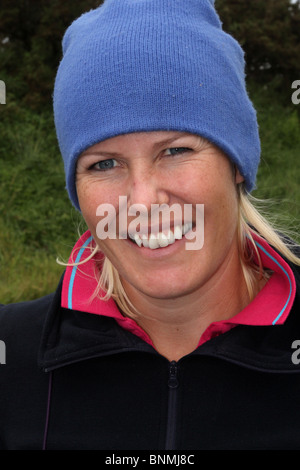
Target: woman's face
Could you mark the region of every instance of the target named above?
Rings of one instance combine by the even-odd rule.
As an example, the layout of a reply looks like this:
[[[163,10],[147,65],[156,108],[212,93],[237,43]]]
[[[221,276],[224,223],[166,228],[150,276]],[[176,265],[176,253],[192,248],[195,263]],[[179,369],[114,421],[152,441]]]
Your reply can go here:
[[[236,183],[243,181],[240,174],[234,175],[232,166],[226,156],[215,146],[198,136],[186,133],[171,131],[157,131],[127,134],[114,137],[90,147],[79,158],[77,166],[77,193],[82,214],[95,240],[119,272],[125,288],[153,298],[166,299],[185,295],[208,286],[216,276],[221,276],[232,257],[237,255],[237,226],[238,208]],[[199,235],[204,230],[204,243],[198,243],[198,249],[186,249],[189,242],[182,232],[185,221],[193,224],[192,230]],[[104,238],[100,233],[101,220],[107,222],[108,207],[116,216],[116,237]],[[158,207],[164,208],[166,217],[170,216],[170,234],[166,229],[165,218],[163,224],[157,225],[155,215]],[[148,236],[137,238],[137,244],[128,235],[128,230],[135,226],[137,231],[148,232]],[[156,249],[147,248],[147,240],[151,231],[156,238],[149,243]],[[178,210],[174,214],[170,208],[174,203]],[[200,207],[204,208],[204,219],[198,211]],[[136,212],[137,204],[143,209],[141,213]],[[125,201],[126,210],[119,205]],[[189,232],[186,236],[190,238],[193,234]],[[146,239],[141,244],[140,238]],[[174,233],[177,240],[172,239]],[[142,225],[137,225],[137,219]]]

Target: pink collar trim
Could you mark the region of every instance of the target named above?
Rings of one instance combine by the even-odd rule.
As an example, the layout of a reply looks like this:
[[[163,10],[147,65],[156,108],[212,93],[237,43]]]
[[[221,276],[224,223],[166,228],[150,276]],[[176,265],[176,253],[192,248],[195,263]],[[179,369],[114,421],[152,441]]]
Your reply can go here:
[[[260,237],[253,233],[253,237],[259,251],[264,267],[274,271],[273,275],[253,301],[245,308],[231,319],[212,323],[206,330],[200,338],[199,345],[214,337],[227,331],[237,325],[252,325],[259,326],[283,324],[288,316],[294,301],[296,290],[295,278],[289,265]],[[145,331],[132,319],[122,315],[113,299],[105,301],[92,297],[97,286],[97,282],[94,274],[96,266],[101,260],[102,255],[99,254],[80,266],[67,266],[63,281],[61,303],[61,307],[114,318],[123,328],[132,332],[148,343],[154,345]],[[75,245],[69,259],[69,263],[82,261],[90,255],[90,249],[94,247],[94,242],[89,231],[86,231]]]

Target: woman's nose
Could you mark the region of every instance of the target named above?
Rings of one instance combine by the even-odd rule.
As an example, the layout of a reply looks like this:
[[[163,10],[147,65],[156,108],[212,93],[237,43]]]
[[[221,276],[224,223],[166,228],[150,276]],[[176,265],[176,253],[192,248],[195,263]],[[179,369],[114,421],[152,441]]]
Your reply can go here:
[[[145,208],[149,211],[152,205],[156,204],[160,205],[169,203],[169,195],[167,187],[167,180],[158,172],[153,171],[151,172],[136,172],[130,179],[128,193],[129,191],[128,203],[130,206],[135,205],[135,209],[139,205],[143,208]]]

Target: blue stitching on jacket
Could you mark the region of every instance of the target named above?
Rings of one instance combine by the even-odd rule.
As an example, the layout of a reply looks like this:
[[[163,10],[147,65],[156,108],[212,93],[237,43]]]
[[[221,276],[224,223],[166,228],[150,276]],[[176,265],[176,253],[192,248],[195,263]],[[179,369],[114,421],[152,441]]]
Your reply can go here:
[[[256,246],[257,246],[274,262],[278,265],[278,266],[284,273],[287,277],[289,282],[290,290],[288,298],[283,308],[274,320],[273,319],[272,325],[276,324],[280,318],[283,314],[290,300],[292,292],[292,283],[289,275],[287,272],[272,255],[269,254],[261,244],[255,241]],[[73,266],[72,272],[71,274],[68,292],[68,308],[72,310],[72,297],[74,281],[77,269],[77,266]],[[92,236],[90,236],[83,245],[78,254],[76,258],[75,263],[79,262],[84,251],[87,246],[92,240]]]
[[[290,300],[292,292],[292,283],[289,275],[285,269],[280,265],[278,261],[263,248],[259,243],[255,241],[255,244],[271,259],[275,262],[284,273],[287,277],[289,282],[290,288],[290,292],[287,300],[282,310],[281,311],[274,320],[273,319],[272,325],[275,325],[282,315],[287,307],[288,304]]]
[[[68,293],[68,308],[71,309],[72,309],[72,299],[73,287],[75,276],[77,270],[77,266],[73,266],[73,267],[70,279]],[[84,251],[87,246],[91,241],[92,240],[92,236],[90,236],[83,245],[80,250],[76,258],[75,263],[77,263],[79,262]]]

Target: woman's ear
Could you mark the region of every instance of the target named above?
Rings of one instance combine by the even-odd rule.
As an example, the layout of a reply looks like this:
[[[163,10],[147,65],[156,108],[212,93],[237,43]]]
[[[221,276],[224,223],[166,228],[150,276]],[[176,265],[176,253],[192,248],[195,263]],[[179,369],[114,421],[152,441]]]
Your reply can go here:
[[[241,174],[237,167],[235,165],[235,180],[236,184],[238,184],[244,182],[244,178]]]

